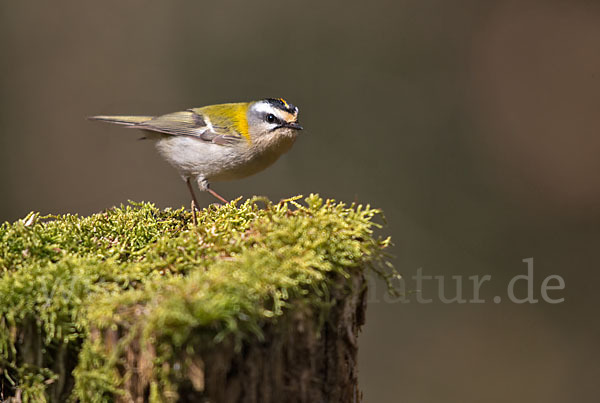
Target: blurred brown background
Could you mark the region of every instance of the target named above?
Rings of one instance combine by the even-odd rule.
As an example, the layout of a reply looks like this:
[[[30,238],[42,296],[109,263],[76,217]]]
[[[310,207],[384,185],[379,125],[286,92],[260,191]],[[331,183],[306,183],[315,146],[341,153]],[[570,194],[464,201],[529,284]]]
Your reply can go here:
[[[159,158],[150,142],[137,142],[137,133],[84,120],[94,114],[160,114],[213,103],[282,96],[299,106],[304,132],[292,151],[266,172],[238,182],[216,184],[214,188],[228,198],[261,194],[273,199],[314,192],[348,202],[357,200],[383,208],[394,243],[395,265],[409,280],[419,267],[427,275],[444,275],[450,288],[453,275],[492,275],[480,292],[485,304],[444,304],[435,298],[432,304],[385,302],[381,283],[375,283],[360,347],[361,379],[365,402],[597,402],[600,351],[598,309],[600,217],[600,3],[592,1],[461,1],[427,0],[303,2],[233,1],[45,1],[0,2],[0,221],[17,219],[32,211],[88,214],[131,200],[153,201],[162,207],[189,205],[187,191],[174,170]],[[508,280],[527,271],[522,259],[534,257],[536,298],[543,278],[553,273],[564,277],[566,288],[550,295],[566,298],[563,304],[492,303],[493,295],[505,296]],[[423,288],[425,296],[435,297],[435,287]]]

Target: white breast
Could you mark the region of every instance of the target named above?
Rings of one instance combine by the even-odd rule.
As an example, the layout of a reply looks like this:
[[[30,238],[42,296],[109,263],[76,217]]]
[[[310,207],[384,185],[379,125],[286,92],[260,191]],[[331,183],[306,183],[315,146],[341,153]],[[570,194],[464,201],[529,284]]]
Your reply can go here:
[[[156,148],[163,157],[185,177],[195,177],[199,176],[208,179],[217,175],[224,169],[236,163],[238,153],[235,148],[221,146],[187,136],[165,136],[156,143]]]

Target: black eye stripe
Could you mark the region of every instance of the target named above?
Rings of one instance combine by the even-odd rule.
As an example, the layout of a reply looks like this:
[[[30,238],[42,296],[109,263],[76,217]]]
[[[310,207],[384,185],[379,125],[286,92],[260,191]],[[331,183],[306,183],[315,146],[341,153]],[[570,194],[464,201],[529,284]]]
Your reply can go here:
[[[265,120],[269,123],[278,123],[281,121],[273,114],[270,113],[265,116]]]

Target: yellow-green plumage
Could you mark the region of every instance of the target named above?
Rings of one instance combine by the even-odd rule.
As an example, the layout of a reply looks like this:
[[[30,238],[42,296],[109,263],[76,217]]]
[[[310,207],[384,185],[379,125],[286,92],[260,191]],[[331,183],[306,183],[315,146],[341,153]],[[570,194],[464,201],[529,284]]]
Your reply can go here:
[[[251,141],[246,113],[248,109],[249,103],[229,103],[195,108],[184,111],[171,113],[156,117],[150,116],[94,116],[89,119],[124,125],[133,128],[155,131],[168,134],[181,135],[199,135],[196,131],[199,127],[203,127],[209,123],[217,132],[234,136],[241,136],[249,142]]]
[[[249,141],[250,141],[250,137],[247,118],[246,114],[248,109],[249,103],[230,103],[226,104],[212,105],[193,109],[191,110],[203,116],[210,116],[211,118],[210,122],[215,129],[223,129],[232,128]]]

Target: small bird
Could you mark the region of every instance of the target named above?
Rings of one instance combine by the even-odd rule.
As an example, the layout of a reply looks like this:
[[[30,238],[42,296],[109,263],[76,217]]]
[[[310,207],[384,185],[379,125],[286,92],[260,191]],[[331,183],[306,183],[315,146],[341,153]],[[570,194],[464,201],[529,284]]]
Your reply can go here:
[[[227,204],[227,200],[210,188],[210,182],[238,179],[249,176],[265,169],[291,148],[302,126],[298,122],[298,108],[282,98],[267,98],[259,101],[211,105],[158,116],[94,116],[89,119],[123,125],[130,128],[143,130],[146,134],[143,138],[154,140],[158,151],[178,172],[187,185],[194,203],[199,206],[192,187],[192,181],[196,182],[200,190],[207,191],[222,202]]]

